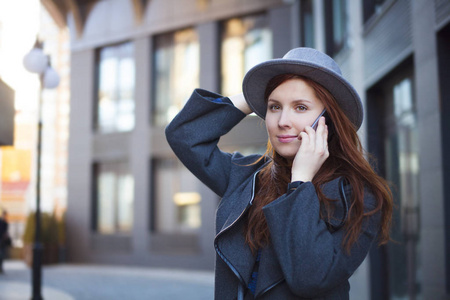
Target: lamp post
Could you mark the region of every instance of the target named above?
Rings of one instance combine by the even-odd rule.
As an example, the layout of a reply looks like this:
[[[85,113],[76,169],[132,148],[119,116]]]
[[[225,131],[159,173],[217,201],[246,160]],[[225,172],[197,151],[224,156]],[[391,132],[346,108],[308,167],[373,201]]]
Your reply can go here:
[[[38,133],[36,159],[37,157],[36,174],[36,202],[35,225],[35,234],[33,248],[32,279],[32,300],[42,300],[41,290],[42,280],[42,257],[43,247],[40,236],[41,220],[40,201],[41,195],[40,185],[41,177],[40,173],[41,169],[42,117],[42,93],[44,88],[56,88],[59,83],[59,77],[56,71],[51,67],[49,57],[43,53],[43,45],[37,38],[35,45],[28,54],[24,57],[23,62],[25,68],[30,72],[39,74],[40,84],[38,110]]]

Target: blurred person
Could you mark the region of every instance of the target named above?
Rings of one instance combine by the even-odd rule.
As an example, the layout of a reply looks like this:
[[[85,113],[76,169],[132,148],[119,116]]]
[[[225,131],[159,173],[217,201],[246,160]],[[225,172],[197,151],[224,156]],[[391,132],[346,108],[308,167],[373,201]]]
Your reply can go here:
[[[2,210],[2,215],[0,218],[0,273],[4,273],[3,266],[3,261],[7,256],[8,247],[11,246],[11,240],[8,231],[7,213],[6,210]]]
[[[343,78],[339,67],[333,59],[323,53],[311,48],[296,48],[288,52],[283,58],[269,60],[253,67],[246,75],[243,82],[243,94],[227,97],[200,89],[195,90],[183,109],[166,128],[166,137],[175,154],[194,175],[221,197],[216,214],[216,236],[214,241],[216,253],[215,278],[215,299],[348,299],[350,287],[348,279],[363,261],[374,242],[382,244],[388,242],[392,211],[392,194],[385,180],[377,175],[366,160],[357,132],[363,120],[363,107],[359,96],[351,84]],[[217,147],[218,140],[253,111],[264,120],[269,138],[265,155],[245,155],[223,152]]]

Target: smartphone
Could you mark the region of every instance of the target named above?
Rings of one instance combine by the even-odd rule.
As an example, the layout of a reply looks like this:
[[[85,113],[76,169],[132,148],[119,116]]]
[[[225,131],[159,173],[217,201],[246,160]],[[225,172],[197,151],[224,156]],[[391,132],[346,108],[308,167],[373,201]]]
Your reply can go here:
[[[325,114],[326,110],[327,109],[324,109],[317,118],[311,126],[314,130],[317,130],[317,128],[320,118]]]

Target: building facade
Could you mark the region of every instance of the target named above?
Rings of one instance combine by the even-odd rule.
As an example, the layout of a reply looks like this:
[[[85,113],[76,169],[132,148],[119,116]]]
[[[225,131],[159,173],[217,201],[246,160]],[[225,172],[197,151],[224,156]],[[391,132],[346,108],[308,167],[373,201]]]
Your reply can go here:
[[[48,0],[43,2],[55,18],[65,21],[71,32],[71,97],[67,221],[69,241],[68,249],[70,261],[132,264],[149,266],[212,269],[214,262],[214,213],[219,199],[187,171],[176,159],[165,141],[164,127],[182,107],[193,88],[200,87],[227,95],[240,92],[242,79],[248,68],[266,59],[281,57],[292,47],[309,46],[326,52],[337,60],[345,76],[355,87],[363,99],[366,117],[360,132],[365,148],[377,159],[377,170],[392,183],[396,203],[391,244],[372,250],[369,257],[353,278],[352,293],[356,299],[448,299],[450,295],[450,165],[449,122],[445,117],[450,111],[448,84],[450,57],[450,2],[442,0],[380,0],[376,1],[276,0],[149,0],[98,0],[60,2]],[[256,117],[249,116],[219,142],[223,150],[247,153],[264,151],[267,136],[262,122]]]
[[[39,1],[27,0],[22,2],[0,2],[0,130],[0,167],[1,171],[0,192],[0,210],[6,210],[8,214],[9,232],[14,247],[21,247],[23,233],[27,216],[35,201],[35,155],[37,147],[37,120],[36,115],[39,92],[39,81],[37,76],[26,71],[23,65],[23,59],[26,53],[32,48],[39,26]],[[25,4],[28,10],[22,10]],[[8,137],[7,141],[4,136],[5,132]]]
[[[1,113],[0,118],[0,146],[12,145],[14,136],[14,90],[10,87],[4,82],[0,78],[0,109]]]

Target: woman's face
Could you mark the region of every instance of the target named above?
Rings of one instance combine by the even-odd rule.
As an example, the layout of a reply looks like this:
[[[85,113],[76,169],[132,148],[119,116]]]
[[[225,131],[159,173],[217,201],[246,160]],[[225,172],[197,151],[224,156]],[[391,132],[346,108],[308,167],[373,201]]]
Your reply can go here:
[[[294,159],[301,144],[301,140],[298,139],[300,133],[304,131],[306,126],[311,126],[316,119],[324,109],[322,101],[317,98],[313,89],[303,79],[290,79],[279,85],[268,97],[267,111],[265,120],[270,142],[277,153],[289,160]]]

